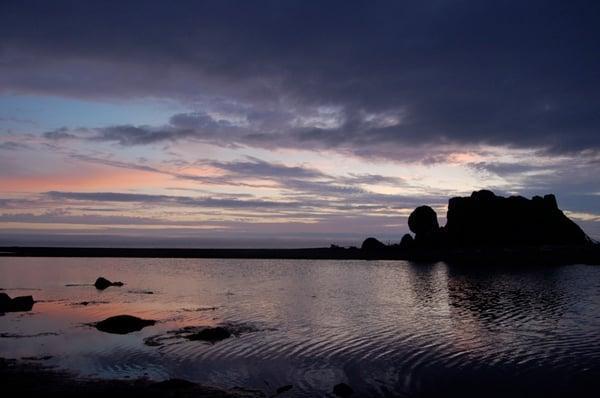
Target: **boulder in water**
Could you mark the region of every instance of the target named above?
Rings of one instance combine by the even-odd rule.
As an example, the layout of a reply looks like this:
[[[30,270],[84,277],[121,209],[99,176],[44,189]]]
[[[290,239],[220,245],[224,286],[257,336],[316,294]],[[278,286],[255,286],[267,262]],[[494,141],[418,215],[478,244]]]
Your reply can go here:
[[[189,340],[198,341],[217,342],[228,338],[232,336],[231,331],[224,327],[220,326],[214,327],[208,327],[185,337]]]
[[[163,390],[177,390],[188,389],[195,388],[196,384],[187,380],[183,379],[173,378],[152,384],[152,387]]]
[[[285,385],[280,387],[276,389],[276,395],[282,394],[292,389],[293,387],[293,385],[289,384],[290,385]]]
[[[333,389],[333,394],[340,397],[347,397],[351,396],[354,392],[354,390],[348,385],[344,383],[340,383],[336,385],[335,385]]]
[[[94,325],[97,329],[103,332],[115,334],[127,334],[136,331],[140,331],[145,327],[154,325],[157,321],[153,320],[148,320],[129,315],[118,315],[106,319],[96,323]]]
[[[409,215],[408,223],[410,230],[416,234],[416,238],[418,239],[423,236],[428,236],[434,234],[439,230],[439,226],[436,213],[430,206],[419,206]]]
[[[362,243],[361,250],[369,252],[378,250],[383,249],[387,246],[386,245],[375,238],[371,237],[369,237]]]
[[[0,311],[2,311],[9,306],[11,302],[11,298],[5,293],[0,293]]]
[[[399,246],[401,250],[407,250],[411,249],[414,245],[414,238],[409,234],[405,234],[402,238],[400,242]]]
[[[28,311],[32,310],[33,306],[35,302],[32,296],[23,296],[15,297],[11,299],[8,295],[4,293],[0,293],[0,312],[15,312]]]
[[[124,285],[124,283],[122,282],[112,282],[104,277],[100,277],[95,281],[94,286],[99,290],[103,290],[111,286],[115,286],[119,287]]]

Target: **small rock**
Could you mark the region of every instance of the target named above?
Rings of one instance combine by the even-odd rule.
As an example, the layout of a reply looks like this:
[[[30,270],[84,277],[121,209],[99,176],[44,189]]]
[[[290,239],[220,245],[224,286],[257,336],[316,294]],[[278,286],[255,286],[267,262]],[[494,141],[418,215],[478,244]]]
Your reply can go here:
[[[385,248],[387,246],[386,245],[375,238],[371,237],[369,237],[362,242],[361,249],[363,251],[367,251],[367,252],[380,250]]]
[[[148,320],[129,315],[118,315],[106,319],[93,325],[99,330],[107,333],[120,334],[125,334],[140,330],[147,326],[151,326],[155,324],[156,320]]]
[[[11,299],[8,295],[4,293],[0,293],[0,312],[12,312],[31,311],[35,302],[32,296],[22,296],[16,297]]]
[[[6,307],[10,305],[11,299],[6,293],[0,293],[0,309],[6,308]]]
[[[151,295],[155,293],[153,291],[145,290],[129,290],[128,293],[135,294],[142,294]]]
[[[410,250],[414,245],[414,238],[409,234],[405,234],[402,238],[399,245],[401,250]]]
[[[79,302],[72,303],[69,305],[76,306],[84,306],[101,304],[105,304],[110,303],[107,301],[83,301]]]
[[[160,336],[152,336],[144,339],[144,344],[148,346],[156,347],[161,346],[164,344],[160,342],[161,338]]]
[[[112,282],[104,277],[100,277],[95,281],[94,286],[99,290],[103,290],[111,286],[115,286],[119,287],[124,285],[124,283],[122,282]]]
[[[409,215],[408,221],[409,229],[417,235],[417,240],[419,237],[419,235],[431,235],[439,230],[439,226],[436,213],[431,207],[427,206],[419,206]]]
[[[21,357],[21,360],[34,361],[44,361],[49,360],[53,358],[53,356],[49,355],[45,355],[47,356],[35,356],[25,357]]]
[[[348,397],[352,395],[354,391],[353,390],[350,386],[344,383],[340,383],[336,385],[335,385],[333,389],[333,393],[337,396],[344,397]]]
[[[293,385],[289,384],[291,385],[285,385],[278,388],[277,387],[276,394],[278,395],[288,391],[292,389],[293,387]]]
[[[155,383],[152,386],[159,389],[168,390],[175,390],[188,389],[196,386],[196,384],[192,382],[182,379],[172,378],[174,379],[170,379]]]
[[[189,340],[196,341],[202,341],[215,342],[223,340],[231,337],[232,333],[227,329],[218,325],[217,327],[208,327],[200,331],[187,336],[185,337]]]

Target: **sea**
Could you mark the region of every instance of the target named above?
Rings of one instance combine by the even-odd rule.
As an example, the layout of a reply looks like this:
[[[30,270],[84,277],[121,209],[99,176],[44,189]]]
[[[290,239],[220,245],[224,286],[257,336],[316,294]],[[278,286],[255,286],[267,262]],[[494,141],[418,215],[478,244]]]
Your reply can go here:
[[[515,263],[502,266],[388,261],[102,258],[46,258],[0,257],[0,290],[10,296],[32,295],[36,301],[32,311],[8,313],[0,316],[0,357],[67,371],[82,377],[117,379],[149,378],[156,381],[179,378],[222,388],[240,387],[259,390],[272,397],[281,386],[293,386],[280,396],[300,397],[331,396],[334,384],[347,383],[357,396],[539,396],[577,395],[597,390],[600,385],[600,267],[587,265],[537,266]],[[108,317],[125,314],[158,321],[155,325],[125,335],[97,331],[93,324]],[[236,331],[230,338],[214,342],[188,340],[182,330],[223,325]],[[92,285],[98,276],[124,282],[124,286],[98,290]]]

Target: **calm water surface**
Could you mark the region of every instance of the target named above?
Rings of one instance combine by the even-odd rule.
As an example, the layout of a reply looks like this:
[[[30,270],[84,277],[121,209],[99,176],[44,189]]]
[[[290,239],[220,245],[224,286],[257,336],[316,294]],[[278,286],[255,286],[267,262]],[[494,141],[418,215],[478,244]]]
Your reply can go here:
[[[11,296],[32,294],[38,302],[31,313],[10,313],[0,317],[0,356],[39,362],[90,376],[112,378],[148,377],[158,379],[177,377],[223,387],[241,386],[260,389],[269,394],[282,385],[294,384],[287,396],[322,396],[328,394],[335,383],[347,382],[362,396],[424,395],[466,386],[495,385],[495,392],[518,384],[520,391],[570,388],[600,384],[600,267],[591,266],[482,268],[449,266],[445,264],[416,264],[400,261],[315,261],[283,260],[19,258],[0,258],[0,287]],[[215,344],[183,340],[167,333],[185,326],[215,325],[225,322],[248,327],[247,332]],[[110,335],[86,325],[120,313],[158,320],[157,325],[126,335]],[[126,282],[126,286],[99,291],[89,285],[99,276]],[[167,337],[159,347],[143,344],[146,337]],[[87,307],[77,304],[89,300]]]

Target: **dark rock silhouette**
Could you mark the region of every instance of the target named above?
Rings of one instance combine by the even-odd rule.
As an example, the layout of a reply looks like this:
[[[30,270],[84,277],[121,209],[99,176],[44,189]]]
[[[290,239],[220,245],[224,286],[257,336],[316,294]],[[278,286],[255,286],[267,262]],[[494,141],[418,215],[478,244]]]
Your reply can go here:
[[[411,213],[408,219],[408,226],[411,231],[416,234],[416,238],[418,239],[422,236],[428,236],[437,233],[439,226],[436,213],[430,206],[419,206]]]
[[[152,384],[152,387],[163,390],[169,390],[169,391],[173,390],[188,389],[193,388],[197,384],[184,379],[172,378]]]
[[[400,242],[399,247],[401,250],[407,250],[411,249],[414,245],[414,238],[409,234],[405,234],[402,238]]]
[[[347,397],[351,396],[354,392],[352,388],[348,385],[344,383],[340,383],[336,385],[335,385],[333,389],[333,394],[340,397]]]
[[[444,229],[439,227],[436,213],[430,206],[419,206],[409,216],[408,222],[410,230],[415,233],[415,238],[412,247],[437,247],[443,244],[444,238]]]
[[[249,324],[235,323],[223,323],[215,326],[188,326],[175,330],[168,331],[165,334],[152,336],[145,339],[144,344],[151,346],[161,346],[167,341],[171,341],[180,339],[184,339],[192,341],[201,341],[213,344],[231,337],[238,337],[243,334],[255,332],[259,330],[254,326]]]
[[[11,299],[8,295],[4,293],[0,293],[0,312],[12,312],[31,311],[35,302],[32,296],[23,296],[15,297]]]
[[[365,258],[369,259],[373,259],[380,258],[381,255],[390,251],[391,246],[388,246],[376,239],[372,237],[365,239],[362,244],[360,251]]]
[[[276,395],[278,395],[286,392],[292,389],[293,387],[293,385],[289,384],[290,385],[285,385],[280,387],[276,389]]]
[[[5,309],[9,307],[12,300],[11,299],[6,293],[0,293],[0,312],[5,312]]]
[[[360,251],[363,259],[403,259],[419,261],[443,261],[462,263],[487,263],[510,264],[517,260],[522,263],[551,264],[571,264],[575,263],[600,264],[600,245],[588,237],[582,229],[559,209],[554,195],[536,196],[530,199],[519,196],[501,197],[488,190],[475,191],[468,197],[456,197],[449,200],[446,226],[440,227],[434,210],[428,206],[419,206],[410,215],[408,221],[409,227],[416,237],[406,233],[399,244],[386,246],[374,238],[367,238]]]
[[[457,197],[450,199],[447,216],[447,223],[444,230],[448,244],[452,246],[492,246],[547,245],[584,245],[592,242],[580,227],[571,220],[558,208],[556,199],[554,195],[546,195],[542,198],[537,196],[530,200],[520,196],[503,197],[497,196],[492,191],[483,190],[472,193],[471,197]]]
[[[198,332],[186,336],[187,340],[198,341],[217,342],[228,338],[232,336],[231,331],[226,328],[221,326],[215,327],[208,327],[203,329]]]
[[[380,250],[386,247],[386,245],[375,238],[371,237],[370,237],[366,239],[365,239],[362,244],[361,246],[361,250],[369,252],[371,251],[375,251]]]
[[[120,287],[124,285],[124,283],[122,282],[112,282],[104,277],[100,277],[95,281],[94,286],[99,290],[103,290],[111,286],[115,286]]]
[[[94,326],[99,330],[107,333],[120,334],[127,334],[132,332],[141,330],[145,327],[154,325],[157,321],[153,320],[148,320],[129,315],[119,315],[117,316],[110,317],[102,321],[95,323]]]

